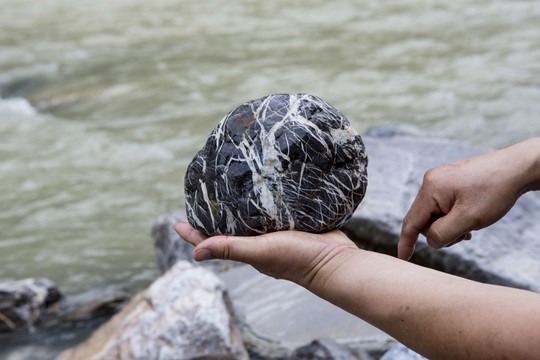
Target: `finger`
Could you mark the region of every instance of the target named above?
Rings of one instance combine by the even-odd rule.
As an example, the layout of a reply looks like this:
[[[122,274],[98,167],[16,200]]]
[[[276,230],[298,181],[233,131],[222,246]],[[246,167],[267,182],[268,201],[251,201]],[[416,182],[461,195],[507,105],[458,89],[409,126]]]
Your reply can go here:
[[[446,214],[432,214],[430,219],[428,223],[420,230],[420,233],[426,237],[427,238],[429,231],[430,226],[437,220]]]
[[[472,236],[470,232],[475,229],[476,223],[472,217],[464,215],[463,211],[458,210],[455,206],[448,214],[435,221],[430,228],[427,239],[429,245],[436,249],[452,244],[465,239],[470,239]]]
[[[185,222],[180,222],[175,225],[174,229],[180,236],[184,240],[195,246],[209,237],[202,232],[193,228],[189,223]]]
[[[418,234],[415,238],[405,238],[401,237],[398,243],[398,258],[401,259],[409,261],[412,256],[414,252]]]
[[[444,247],[449,247],[457,244],[464,240],[469,240],[472,238],[472,234],[469,232],[466,234],[462,235],[456,240],[448,244],[444,245]]]
[[[264,236],[255,237],[249,236],[215,236],[207,239],[198,244],[193,252],[193,256],[196,261],[202,261],[212,259],[224,259],[244,262],[250,264],[256,259],[261,259],[267,256],[268,242]]]
[[[434,202],[424,200],[423,190],[421,189],[418,194],[410,209],[406,215],[403,221],[400,238],[398,244],[398,258],[405,260],[409,260],[414,252],[416,242],[420,233],[426,234],[426,232],[429,227],[439,215],[441,211]]]

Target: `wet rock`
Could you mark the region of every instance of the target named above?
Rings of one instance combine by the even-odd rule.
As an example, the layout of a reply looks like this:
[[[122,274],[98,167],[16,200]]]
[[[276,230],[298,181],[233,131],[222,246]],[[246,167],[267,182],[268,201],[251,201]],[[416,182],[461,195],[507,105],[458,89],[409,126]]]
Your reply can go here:
[[[104,317],[108,317],[120,311],[132,297],[132,294],[123,288],[116,286],[109,286],[102,289],[93,289],[87,292],[79,294],[70,298],[70,302],[75,303],[71,307],[67,314],[61,317],[60,322],[78,322],[91,320]]]
[[[7,333],[23,331],[33,332],[36,325],[43,321],[48,312],[64,298],[60,291],[52,281],[42,278],[31,278],[24,280],[11,282],[0,284],[0,333]]]
[[[259,273],[249,265],[229,261],[213,260],[199,264],[215,272],[225,283],[239,317],[244,343],[252,359],[266,359],[283,360],[288,358],[292,350],[316,338],[330,338],[341,341],[348,341],[348,345],[354,344],[355,350],[382,353],[395,343],[389,336],[358,318],[317,297],[308,291],[288,281],[274,279]],[[160,216],[154,224],[152,233],[160,268],[164,268],[178,260],[188,258],[192,261],[192,246],[186,243],[173,229],[175,223],[185,220],[182,212]],[[168,263],[163,259],[169,259]]]
[[[406,347],[401,344],[397,344],[385,353],[381,358],[381,360],[427,360],[426,358]]]
[[[61,353],[57,359],[63,360],[70,359],[163,359],[247,359],[248,355],[243,345],[237,323],[223,283],[212,272],[184,261],[180,261],[158,279],[146,290],[137,295],[124,309],[92,334],[85,343]]]
[[[298,348],[293,352],[289,360],[372,360],[371,356],[365,352],[355,352],[347,347],[329,339],[319,339],[311,342],[311,343]]]
[[[408,129],[385,127],[372,130],[365,134],[363,138],[370,151],[370,186],[367,191],[366,197],[353,216],[343,229],[351,238],[366,247],[377,251],[395,255],[403,218],[411,205],[421,185],[424,173],[430,168],[485,153],[487,149],[480,149],[457,142],[425,135]],[[426,243],[424,237],[420,236],[412,261],[433,268],[479,281],[540,291],[540,266],[538,262],[540,251],[540,223],[537,217],[530,214],[540,214],[540,192],[532,192],[524,195],[519,199],[511,211],[500,221],[489,227],[473,233],[473,239],[442,250],[433,250]]]
[[[173,214],[163,215],[157,219],[152,228],[152,235],[157,262],[157,266],[161,273],[165,272],[177,262],[182,260],[195,263],[192,256],[194,246],[186,242],[178,235],[174,229],[176,223],[182,221],[186,222],[186,216],[184,212],[178,212]],[[236,261],[215,259],[196,264],[202,266],[216,273],[222,272],[239,265]]]
[[[284,355],[314,339],[331,339],[359,352],[383,352],[389,349],[395,342],[391,337],[355,316],[318,297],[307,290],[289,281],[275,279],[259,273],[252,266],[244,265],[219,274],[229,290],[230,296],[243,327],[244,341],[249,351],[260,356],[253,358],[264,358],[281,359]]]
[[[290,95],[272,95],[246,103],[227,115],[212,132],[205,146],[195,157],[187,169],[185,180],[186,203],[188,219],[191,225],[210,235],[222,234],[245,235],[261,234],[272,231],[294,229],[313,232],[320,232],[338,228],[348,220],[364,196],[367,184],[367,155],[361,138],[341,113],[318,97],[304,94]]]
[[[183,260],[193,262],[192,251],[193,253],[194,246],[186,242],[178,235],[174,229],[175,223],[182,221],[187,221],[185,213],[178,213],[170,214],[161,216],[157,219],[152,228],[152,235],[158,268],[162,274],[165,272],[177,262]]]

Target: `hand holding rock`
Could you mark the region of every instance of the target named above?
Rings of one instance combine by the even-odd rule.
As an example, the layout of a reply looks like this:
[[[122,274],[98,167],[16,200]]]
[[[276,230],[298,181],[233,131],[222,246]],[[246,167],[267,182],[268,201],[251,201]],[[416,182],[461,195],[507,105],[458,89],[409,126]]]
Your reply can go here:
[[[196,246],[193,253],[194,259],[198,261],[213,259],[225,259],[243,262],[251,265],[261,272],[275,278],[289,280],[311,289],[325,280],[317,277],[322,267],[339,266],[344,257],[350,256],[352,250],[358,250],[355,244],[345,236],[342,232],[337,230],[322,234],[314,234],[297,231],[290,231],[274,232],[258,236],[219,236],[209,237],[192,227],[187,223],[178,223],[174,228],[183,239]],[[332,271],[325,271],[326,274]]]

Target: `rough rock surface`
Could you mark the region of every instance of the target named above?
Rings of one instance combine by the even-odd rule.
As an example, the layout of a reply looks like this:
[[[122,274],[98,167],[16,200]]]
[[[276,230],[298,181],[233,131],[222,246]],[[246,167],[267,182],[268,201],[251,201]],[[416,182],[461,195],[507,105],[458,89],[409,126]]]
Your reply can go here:
[[[241,322],[246,325],[249,329],[244,328],[244,339],[247,347],[254,352],[268,357],[273,353],[278,353],[281,348],[291,350],[310,342],[314,339],[330,339],[356,349],[362,349],[369,352],[373,351],[386,350],[394,344],[395,340],[383,332],[353,315],[318,297],[304,288],[286,280],[278,280],[259,273],[252,266],[244,265],[232,269],[219,275],[229,289],[229,293]],[[247,330],[252,333],[250,338],[246,337]],[[266,344],[256,339],[268,339]]]
[[[476,148],[453,141],[420,134],[420,132],[391,127],[374,129],[363,136],[366,146],[370,152],[370,184],[364,200],[351,219],[343,229],[354,239],[378,251],[396,254],[402,220],[413,201],[421,185],[424,173],[430,168],[484,153],[489,150]],[[540,251],[540,222],[538,218],[540,211],[540,192],[531,192],[522,196],[508,214],[494,225],[473,233],[473,239],[442,250],[433,250],[426,244],[425,239],[421,236],[412,260],[423,265],[479,281],[540,291],[540,265],[538,258]]]
[[[49,308],[56,304],[63,299],[63,295],[52,281],[42,278],[32,278],[24,280],[11,282],[0,284],[0,333],[6,333],[22,331],[27,331],[31,332],[35,329],[35,325],[39,324],[44,318]]]
[[[369,324],[321,299],[305,289],[285,280],[277,280],[259,273],[249,265],[221,261],[209,266],[225,283],[240,320],[245,345],[255,359],[287,359],[293,349],[318,338],[329,338],[351,346],[355,351],[384,352],[394,344],[394,340]],[[156,253],[159,263],[164,267],[191,256],[193,247],[185,247],[186,242],[172,229],[175,223],[184,219],[181,212],[173,214],[160,216],[153,226],[154,241],[155,247],[162,246]],[[205,266],[211,262],[203,262],[199,264]],[[175,253],[167,254],[167,249]],[[177,244],[169,246],[163,244]]]
[[[382,356],[380,360],[427,360],[426,358],[406,347],[401,344],[396,344]]]
[[[185,212],[178,212],[176,213],[161,216],[157,219],[152,228],[152,235],[158,268],[162,274],[165,272],[177,262],[183,260],[195,263],[192,256],[194,246],[186,242],[178,235],[174,229],[174,225],[181,221],[185,222],[187,218]],[[216,273],[218,273],[239,265],[240,263],[228,260],[215,259],[196,264],[211,270]]]
[[[125,289],[119,286],[112,285],[107,287],[99,289],[93,289],[76,295],[69,298],[69,304],[68,309],[59,320],[62,322],[83,322],[98,318],[108,317],[120,311],[133,296]]]
[[[176,214],[163,215],[158,218],[152,228],[152,237],[154,244],[154,249],[156,254],[157,266],[161,273],[165,272],[177,262],[183,260],[193,262],[192,251],[193,253],[194,246],[181,239],[175,231],[173,226],[178,222],[187,220],[184,213],[174,213]]]
[[[367,157],[362,139],[350,125],[347,119],[334,108],[318,97],[304,94],[291,95],[280,94],[269,96],[243,104],[224,118],[212,132],[205,146],[195,157],[187,169],[185,180],[186,204],[188,219],[192,226],[210,235],[222,234],[249,235],[265,233],[270,231],[294,229],[313,232],[320,232],[338,228],[348,220],[364,196],[367,184]]]
[[[184,261],[180,261],[158,279],[145,291],[137,295],[124,309],[98,330],[85,343],[61,353],[57,359],[83,359],[87,360],[108,359],[238,359],[248,359],[232,309],[223,284],[212,272],[190,264]]]
[[[372,129],[363,138],[370,153],[370,184],[364,200],[348,223],[342,228],[357,242],[368,248],[395,255],[402,220],[413,201],[421,184],[425,172],[430,168],[484,153],[488,151],[460,143],[423,134],[417,130],[390,127]],[[412,261],[444,271],[484,282],[520,287],[540,292],[540,266],[537,259],[540,252],[540,223],[536,214],[540,214],[540,192],[531,192],[521,197],[511,211],[499,222],[485,229],[473,233],[473,240],[440,250],[430,249],[421,235]],[[248,267],[239,267],[220,275],[229,287],[232,299],[244,317],[244,321],[261,337],[265,337],[278,346],[282,340],[305,343],[315,338],[330,337],[349,344],[364,342],[361,348],[391,345],[378,335],[375,328],[371,334],[352,328],[352,324],[334,313],[330,315],[316,306],[317,299],[309,300],[303,299],[297,307],[291,306],[292,302],[282,295],[295,297],[299,288],[291,283],[283,282],[276,288],[279,281],[258,274]],[[349,336],[358,338],[349,340],[339,334],[332,335],[321,333],[326,330],[332,332],[343,328]],[[316,323],[319,314],[324,317],[325,322]],[[291,332],[286,332],[292,322],[294,326]],[[337,319],[335,326],[328,319]],[[291,316],[295,311],[300,320]],[[265,296],[272,300],[265,302]],[[177,241],[181,241],[176,233]]]

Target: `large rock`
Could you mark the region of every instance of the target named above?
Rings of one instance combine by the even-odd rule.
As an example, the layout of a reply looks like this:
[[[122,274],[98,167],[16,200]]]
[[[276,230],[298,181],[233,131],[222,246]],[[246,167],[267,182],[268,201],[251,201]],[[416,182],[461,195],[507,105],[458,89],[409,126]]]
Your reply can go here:
[[[31,278],[26,280],[4,283],[0,284],[0,334],[23,331],[33,332],[35,328],[45,317],[51,308],[62,300],[63,296],[54,283],[50,280],[42,278]]]
[[[114,285],[111,285],[103,288],[93,289],[80,293],[69,298],[69,302],[66,307],[67,309],[58,320],[61,322],[86,322],[94,319],[110,317],[121,310],[127,303],[132,298],[132,294],[122,287]]]
[[[398,128],[375,128],[363,137],[370,154],[370,184],[365,198],[352,218],[343,228],[358,244],[374,250],[395,255],[403,218],[411,205],[419,189],[425,172],[430,168],[477,155],[488,151],[452,141],[428,136],[415,130]],[[281,347],[293,348],[317,338],[330,338],[346,344],[361,344],[360,348],[371,350],[388,348],[393,344],[391,338],[348,314],[313,296],[294,284],[265,277],[247,266],[235,268],[220,275],[227,284],[233,300],[245,323],[255,335],[250,341],[254,348],[273,345],[283,355]],[[425,242],[422,235],[412,261],[437,269],[479,281],[525,288],[540,291],[540,266],[537,259],[540,252],[540,224],[537,220],[540,209],[540,193],[528,193],[523,196],[503,219],[490,227],[474,233],[473,240],[440,250],[432,250]],[[257,341],[261,338],[268,339],[266,343]],[[175,233],[176,241],[183,241]]]
[[[304,94],[291,95],[279,94],[248,102],[227,115],[212,132],[205,146],[195,157],[188,167],[185,178],[185,191],[188,220],[192,226],[208,234],[251,235],[273,231],[294,229],[313,232],[324,232],[339,227],[348,220],[364,196],[367,184],[367,157],[361,137],[352,128],[347,119],[334,108],[318,97]]]
[[[353,239],[375,250],[392,254],[396,252],[402,221],[420,188],[424,173],[430,168],[477,155],[488,151],[445,139],[423,136],[417,132],[395,128],[377,128],[365,134],[364,139],[370,154],[370,186],[367,191],[366,197],[344,229]],[[540,253],[540,193],[528,193],[521,197],[513,208],[502,220],[487,228],[474,232],[472,240],[463,242],[451,247],[438,250],[431,249],[421,235],[412,261],[440,270],[484,282],[517,287],[540,291],[540,264],[538,260]]]
[[[177,262],[181,260],[192,262],[194,262],[192,255],[194,246],[180,238],[174,229],[174,225],[178,222],[183,221],[184,223],[187,219],[184,212],[178,212],[178,213],[163,215],[157,219],[152,228],[152,237],[154,245],[154,249],[156,254],[157,266],[161,273],[165,273],[170,268]]]
[[[252,266],[244,265],[232,269],[218,275],[226,284],[235,308],[244,327],[243,329],[246,346],[254,353],[260,354],[262,358],[277,358],[281,355],[316,339],[329,339],[361,352],[382,352],[391,347],[395,342],[391,337],[357,317],[341,309],[322,299],[305,289],[289,281],[275,279],[259,273]]]
[[[145,291],[139,294],[119,313],[99,329],[84,343],[59,355],[58,360],[75,359],[87,360],[108,359],[222,359],[239,360],[248,358],[224,285],[212,272],[190,264],[184,261],[180,261],[158,279]]]
[[[254,358],[271,359],[288,359],[292,350],[315,339],[328,338],[353,347],[357,351],[382,352],[394,345],[394,340],[384,333],[356,317],[319,298],[305,289],[285,280],[277,280],[259,273],[250,266],[229,261],[215,260],[199,263],[213,270],[225,283],[240,320],[245,345]],[[192,261],[192,246],[186,243],[173,229],[174,223],[185,220],[182,212],[160,216],[154,224],[152,233],[158,261],[160,268],[171,266],[177,261],[188,258]]]
[[[154,222],[152,229],[152,235],[158,268],[163,274],[177,262],[182,260],[195,263],[192,255],[194,246],[185,241],[178,235],[174,229],[175,224],[181,221],[186,222],[186,217],[185,212],[179,212],[161,216]],[[228,260],[214,259],[197,264],[217,273],[228,270],[228,269],[239,265],[240,263]]]
[[[308,344],[307,344],[296,349],[292,354],[289,360],[372,360],[372,357],[364,351],[358,352],[354,351],[349,348],[330,339],[317,339]]]
[[[396,344],[382,356],[380,360],[429,360],[424,357],[401,344]]]

